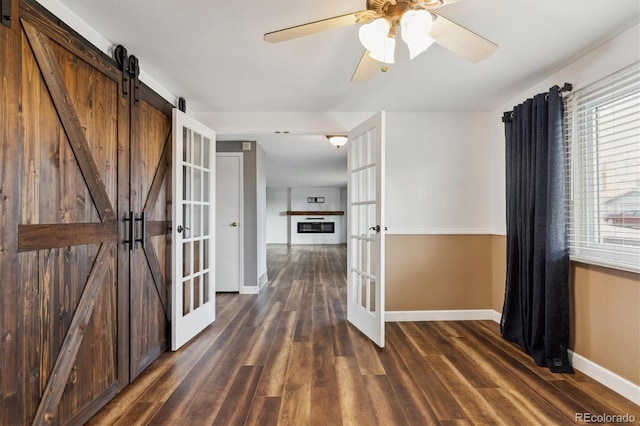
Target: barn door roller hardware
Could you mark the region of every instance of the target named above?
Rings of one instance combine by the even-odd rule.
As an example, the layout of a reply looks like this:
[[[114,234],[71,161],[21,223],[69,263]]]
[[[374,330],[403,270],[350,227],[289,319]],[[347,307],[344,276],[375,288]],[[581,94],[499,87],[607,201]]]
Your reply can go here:
[[[7,27],[11,28],[13,19],[12,12],[12,0],[0,0],[0,13],[1,23]]]
[[[129,65],[129,59],[127,51],[122,45],[118,45],[114,51],[114,56],[117,63],[122,73],[122,94],[125,99],[128,95],[128,91]]]
[[[178,100],[178,108],[181,112],[186,113],[186,102],[185,98],[181,97]]]
[[[114,57],[122,73],[122,94],[125,99],[128,95],[129,89],[129,79],[133,79],[134,83],[134,100],[137,104],[140,98],[139,91],[140,86],[139,81],[139,76],[140,70],[138,58],[132,55],[130,57],[125,47],[119,44],[114,51]]]
[[[139,62],[137,57],[133,55],[129,57],[129,77],[133,79],[134,85],[134,99],[135,103],[138,103],[140,99],[139,91],[140,87],[139,82],[139,77],[140,69]]]

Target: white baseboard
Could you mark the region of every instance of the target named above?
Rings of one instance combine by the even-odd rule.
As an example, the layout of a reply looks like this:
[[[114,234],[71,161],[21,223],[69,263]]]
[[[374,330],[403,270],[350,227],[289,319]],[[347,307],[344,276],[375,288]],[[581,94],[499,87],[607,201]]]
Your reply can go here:
[[[240,293],[241,294],[259,294],[259,288],[256,286],[242,286]]]
[[[576,369],[607,387],[636,404],[640,406],[640,386],[633,383],[592,361],[568,349],[568,355],[571,365]],[[494,311],[494,321],[500,323],[501,319],[501,313]]]
[[[494,318],[493,314],[495,311],[488,309],[480,309],[476,310],[439,310],[417,311],[389,311],[385,312],[385,322],[423,321],[450,321],[473,320],[491,320]]]
[[[261,289],[268,281],[268,277],[266,269],[259,277],[258,280],[258,287]]]
[[[607,369],[584,357],[570,350],[568,351],[569,359],[573,367],[609,388],[636,404],[640,406],[640,386],[633,383]]]

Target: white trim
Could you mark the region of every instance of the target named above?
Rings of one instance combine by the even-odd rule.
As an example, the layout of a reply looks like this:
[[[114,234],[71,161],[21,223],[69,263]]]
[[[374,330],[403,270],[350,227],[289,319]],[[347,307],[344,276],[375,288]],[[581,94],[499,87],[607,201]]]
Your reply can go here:
[[[242,286],[240,292],[240,294],[259,294],[259,290],[261,290],[256,286]]]
[[[258,281],[258,286],[260,290],[266,283],[267,285],[268,279],[267,270],[266,270],[259,276]]]
[[[640,406],[640,386],[633,383],[609,370],[582,356],[568,349],[568,356],[573,367],[595,380],[636,404]]]
[[[633,383],[609,370],[582,356],[568,349],[568,355],[571,365],[576,369],[636,404],[640,406],[640,386]],[[500,323],[501,313],[494,311],[494,321]]]
[[[502,313],[495,310],[492,310],[492,320],[497,323],[500,324],[501,322]]]
[[[458,228],[454,229],[438,228],[398,228],[390,227],[385,233],[388,235],[490,235],[494,233],[494,231],[488,228]]]
[[[475,309],[473,310],[435,310],[413,311],[386,311],[386,322],[424,321],[451,321],[474,320],[493,320],[495,311],[488,309]]]

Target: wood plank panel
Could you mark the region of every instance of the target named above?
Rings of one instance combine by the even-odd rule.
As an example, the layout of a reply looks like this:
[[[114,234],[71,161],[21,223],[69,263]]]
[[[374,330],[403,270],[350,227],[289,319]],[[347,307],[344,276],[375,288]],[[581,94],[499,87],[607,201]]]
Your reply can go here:
[[[23,348],[25,330],[21,305],[29,289],[20,284],[19,256],[16,250],[18,240],[17,231],[20,215],[20,181],[22,162],[22,146],[15,141],[21,141],[23,136],[19,118],[20,113],[19,108],[4,107],[8,105],[19,105],[22,67],[21,54],[21,37],[19,25],[12,25],[13,29],[1,28],[0,33],[0,100],[3,106],[0,112],[0,270],[4,272],[0,284],[0,333],[2,341],[0,345],[0,371],[5,372],[15,372],[16,374],[2,374],[0,381],[0,424],[23,423],[30,421],[26,414],[30,410],[25,406],[29,403],[25,386],[18,373],[23,371],[20,359]],[[18,17],[18,1],[11,2],[12,16]]]
[[[9,226],[17,231],[19,239],[11,251],[33,250],[19,255],[19,268],[11,272],[20,280],[23,294],[17,304],[21,314],[20,354],[14,374],[22,381],[21,402],[6,409],[12,419],[8,424],[33,422],[39,405],[48,421],[82,423],[118,391],[122,379],[120,367],[127,361],[119,355],[125,327],[119,327],[118,322],[125,318],[118,305],[121,296],[128,291],[126,282],[119,283],[119,268],[127,263],[118,261],[116,209],[119,204],[118,169],[122,129],[128,130],[128,121],[121,121],[122,105],[119,100],[118,76],[95,67],[100,62],[91,59],[87,62],[67,48],[73,44],[102,59],[104,55],[80,39],[74,39],[35,2],[22,0],[20,25],[15,26],[21,43],[15,51],[20,57],[17,89],[21,92],[20,109],[23,134],[13,142],[22,152],[11,161],[19,161],[20,194],[23,201],[18,211],[21,216]],[[111,223],[102,224],[88,182],[101,187],[95,199],[102,199],[103,214]],[[88,279],[95,280],[92,270],[103,270],[96,291],[86,285]],[[52,41],[45,33],[57,32],[68,35]],[[101,242],[106,244],[106,252],[98,253]],[[78,306],[81,300],[93,307]],[[84,301],[91,292],[92,303]],[[3,377],[12,375],[3,369]]]
[[[130,293],[130,379],[134,379],[170,345],[169,322],[170,317],[168,301],[169,296],[171,239],[166,237],[170,232],[170,186],[171,118],[167,114],[171,109],[166,107],[166,102],[150,90],[146,89],[139,93],[140,99],[137,103],[134,97],[130,95],[129,102],[131,118],[130,153],[130,183],[131,187],[130,202],[131,209],[138,218],[144,213],[145,240],[143,250],[140,243],[136,244],[137,249],[130,253],[130,276],[133,284]],[[141,238],[142,224],[136,223],[136,238]],[[130,93],[133,93],[134,80],[130,80]]]
[[[110,199],[105,189],[105,185],[93,156],[71,97],[66,87],[62,84],[64,77],[50,45],[49,39],[30,24],[23,20],[23,26],[46,83],[69,140],[94,202],[102,220],[116,220],[116,215]]]
[[[109,222],[95,223],[53,224],[34,224],[18,225],[18,251],[21,252],[54,248],[59,248],[79,245],[92,244],[97,244],[106,241],[117,241],[118,235],[118,223],[114,221]]]
[[[57,416],[57,409],[65,389],[64,383],[67,381],[74,364],[74,360],[84,337],[84,333],[92,314],[104,275],[107,271],[108,263],[106,257],[114,243],[106,243],[101,246],[90,274],[84,291],[76,309],[71,325],[62,346],[64,351],[59,354],[41,400],[33,422],[35,424],[51,424],[58,421]]]

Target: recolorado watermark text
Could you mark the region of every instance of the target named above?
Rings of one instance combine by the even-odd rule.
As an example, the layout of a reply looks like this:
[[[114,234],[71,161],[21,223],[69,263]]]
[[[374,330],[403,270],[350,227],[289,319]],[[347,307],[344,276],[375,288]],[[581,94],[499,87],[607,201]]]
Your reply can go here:
[[[628,413],[622,414],[616,414],[600,413],[596,414],[592,413],[575,413],[575,419],[574,419],[576,423],[631,423],[635,422],[636,418],[634,415]]]

